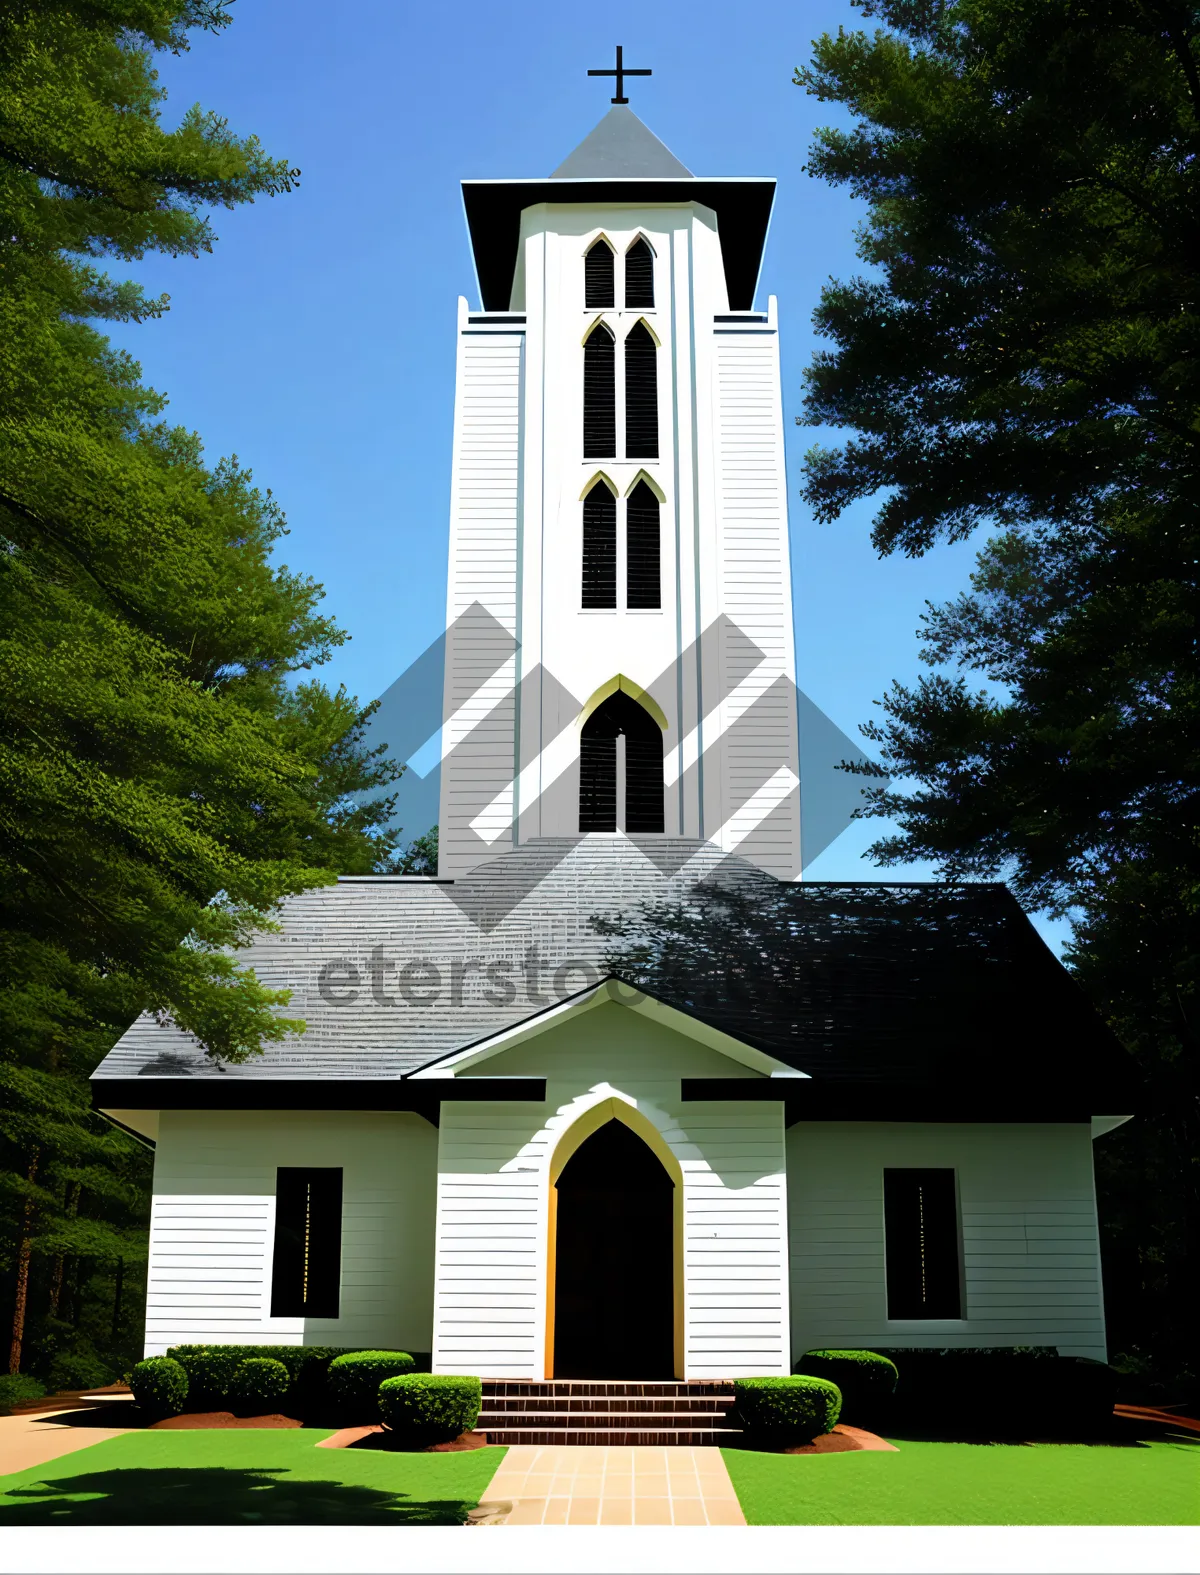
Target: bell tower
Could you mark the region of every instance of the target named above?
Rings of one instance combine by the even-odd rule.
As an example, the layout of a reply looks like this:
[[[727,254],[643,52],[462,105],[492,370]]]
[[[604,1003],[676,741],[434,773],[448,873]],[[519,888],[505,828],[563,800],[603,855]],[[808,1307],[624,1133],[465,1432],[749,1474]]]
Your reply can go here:
[[[786,880],[800,877],[800,817],[796,695],[776,299],[756,311],[755,293],[774,192],[773,179],[695,177],[618,98],[604,119],[548,179],[465,181],[462,189],[483,309],[459,301],[440,819],[440,874],[454,876],[532,839],[606,835],[707,840]]]

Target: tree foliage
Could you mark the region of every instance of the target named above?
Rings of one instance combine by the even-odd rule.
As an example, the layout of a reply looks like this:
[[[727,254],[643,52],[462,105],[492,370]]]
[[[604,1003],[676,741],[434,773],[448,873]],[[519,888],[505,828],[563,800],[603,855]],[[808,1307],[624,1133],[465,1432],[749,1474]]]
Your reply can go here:
[[[352,697],[307,677],[345,637],[320,611],[321,587],[274,558],[287,527],[279,505],[234,458],[208,465],[197,437],[164,421],[165,397],[143,384],[138,364],[104,337],[103,324],[153,318],[169,304],[103,272],[104,259],[199,255],[213,246],[212,211],[291,190],[298,173],[197,106],[168,130],[153,58],[228,20],[222,0],[15,0],[0,11],[0,964],[7,984],[0,1007],[0,1179],[3,1252],[19,1306],[32,1285],[49,1307],[64,1255],[117,1265],[134,1256],[110,1182],[133,1158],[128,1142],[89,1116],[86,1075],[134,1014],[149,1010],[193,1033],[214,1057],[240,1061],[299,1025],[281,1016],[288,995],[264,989],[235,953],[285,895],[390,861],[392,800],[376,793],[396,772],[363,744],[364,713]]]
[[[1128,1315],[1144,1340],[1157,1317],[1180,1348],[1200,1226],[1195,1001],[1200,850],[1197,844],[1200,738],[1196,639],[1200,440],[1200,7],[1188,0],[871,0],[862,9],[883,27],[821,38],[799,84],[851,112],[852,125],[819,132],[808,167],[867,202],[858,245],[869,272],[824,290],[816,325],[831,342],[808,369],[805,421],[854,431],[839,447],[816,446],[807,457],[805,495],[820,519],[831,520],[857,499],[878,498],[873,538],[879,552],[915,554],[990,527],[967,593],[925,614],[923,656],[934,671],[913,685],[894,685],[882,701],[882,718],[864,728],[896,786],[872,788],[869,811],[898,825],[872,849],[881,864],[928,858],[951,878],[1006,876],[1028,904],[1075,918],[1071,964],[1142,1060],[1158,1119],[1097,1149],[1145,1193],[1141,1241],[1123,1237],[1122,1279],[1164,1292]]]

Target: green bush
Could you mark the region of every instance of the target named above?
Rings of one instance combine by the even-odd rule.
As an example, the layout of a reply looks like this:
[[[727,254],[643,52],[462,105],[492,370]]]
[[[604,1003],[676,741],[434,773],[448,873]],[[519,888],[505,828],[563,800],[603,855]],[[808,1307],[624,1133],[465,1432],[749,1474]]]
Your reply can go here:
[[[867,1426],[881,1419],[897,1386],[898,1372],[895,1362],[875,1352],[860,1350],[825,1349],[806,1352],[794,1368],[797,1374],[821,1378],[835,1384],[842,1393],[842,1420]]]
[[[247,1357],[235,1351],[208,1350],[176,1352],[173,1357],[184,1369],[188,1378],[190,1408],[195,1411],[224,1410],[231,1403],[233,1379],[239,1363]]]
[[[1087,1438],[1108,1429],[1120,1376],[1105,1364],[1082,1358],[1061,1357],[1053,1347],[889,1349],[899,1371],[892,1425],[899,1431],[941,1438]]]
[[[282,1362],[272,1358],[253,1357],[240,1362],[235,1369],[230,1382],[229,1397],[234,1407],[251,1416],[276,1412],[286,1399],[291,1385],[288,1370]]]
[[[383,1380],[377,1392],[380,1416],[401,1447],[418,1448],[433,1444],[453,1441],[462,1433],[473,1429],[478,1418],[482,1393],[481,1381],[477,1377],[412,1373]]]
[[[733,1380],[737,1409],[752,1441],[771,1447],[790,1447],[810,1443],[815,1437],[831,1432],[840,1417],[842,1397],[837,1385],[819,1377],[795,1376],[756,1377]]]
[[[413,1373],[414,1361],[409,1353],[397,1351],[359,1351],[338,1356],[330,1364],[328,1370],[329,1393],[338,1414],[346,1425],[360,1425],[379,1421],[378,1393],[380,1385],[384,1380]]]
[[[169,1349],[168,1355],[181,1361],[189,1357],[209,1357],[228,1361],[232,1364],[223,1397],[219,1403],[222,1408],[230,1403],[228,1384],[232,1379],[232,1372],[241,1361],[266,1358],[282,1362],[292,1383],[286,1403],[288,1414],[302,1418],[323,1417],[331,1408],[326,1386],[327,1370],[333,1358],[349,1353],[352,1348],[257,1345],[180,1345]]]
[[[129,1378],[129,1384],[139,1408],[151,1415],[165,1417],[178,1414],[183,1411],[188,1395],[188,1381],[186,1372],[178,1362],[168,1357],[157,1357],[144,1360],[134,1367]]]
[[[71,1391],[83,1391],[107,1386],[114,1381],[114,1373],[104,1362],[88,1354],[64,1353],[54,1357],[48,1372],[46,1382],[48,1391],[52,1394]]]
[[[41,1381],[30,1375],[2,1375],[0,1379],[0,1411],[4,1410],[27,1401],[39,1399],[46,1394],[46,1387]]]

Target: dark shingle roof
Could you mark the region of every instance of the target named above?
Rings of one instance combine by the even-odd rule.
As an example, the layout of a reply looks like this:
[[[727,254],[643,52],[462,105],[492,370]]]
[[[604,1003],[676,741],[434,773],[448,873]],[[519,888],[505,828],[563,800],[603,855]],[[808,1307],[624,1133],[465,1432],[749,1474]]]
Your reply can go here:
[[[658,838],[640,847],[622,838],[588,837],[579,842],[534,841],[452,883],[376,878],[349,879],[286,901],[280,933],[261,936],[244,957],[265,984],[294,992],[286,1014],[305,1018],[308,1028],[239,1067],[215,1068],[187,1035],[145,1017],[132,1026],[98,1068],[94,1081],[172,1075],[242,1079],[398,1078],[522,1022],[611,973],[639,985],[651,995],[821,1080],[852,1086],[1042,1092],[1049,1101],[1071,1097],[1104,1112],[1133,1081],[1125,1054],[1002,885],[785,884],[703,843]],[[436,1000],[427,1000],[433,967],[440,986]]]

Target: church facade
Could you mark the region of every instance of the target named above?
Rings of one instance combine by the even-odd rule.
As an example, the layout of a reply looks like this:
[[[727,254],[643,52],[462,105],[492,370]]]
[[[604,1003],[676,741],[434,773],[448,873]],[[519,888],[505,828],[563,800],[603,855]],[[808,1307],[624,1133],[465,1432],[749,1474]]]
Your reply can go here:
[[[136,1022],[93,1076],[95,1108],[155,1146],[146,1354],[180,1343],[288,1343],[412,1349],[438,1370],[499,1378],[697,1378],[784,1373],[813,1346],[1055,1346],[1066,1355],[1106,1355],[1092,1144],[1133,1108],[1124,1054],[1002,887],[812,883],[800,880],[802,814],[776,305],[753,305],[774,182],[696,178],[620,104],[549,179],[463,183],[482,307],[459,301],[438,877],[349,877],[285,902],[279,932],[258,937],[247,958],[265,984],[286,987],[308,1029],[243,1065],[220,1067],[170,1024]]]

